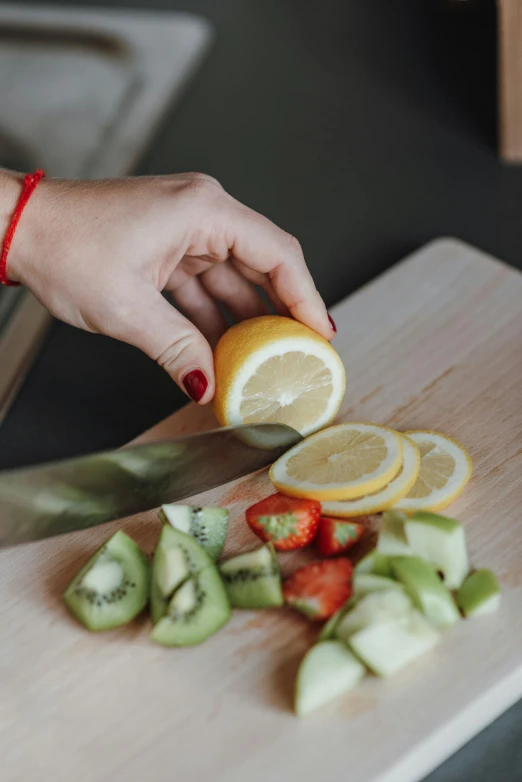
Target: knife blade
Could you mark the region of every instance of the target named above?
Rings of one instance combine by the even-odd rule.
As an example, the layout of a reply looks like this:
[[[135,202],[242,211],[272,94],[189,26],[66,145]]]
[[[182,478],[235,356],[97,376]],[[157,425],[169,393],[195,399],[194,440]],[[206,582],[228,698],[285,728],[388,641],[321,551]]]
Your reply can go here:
[[[147,444],[131,446],[116,451],[99,453],[63,461],[0,473],[0,548],[24,542],[32,541],[101,524],[158,507],[162,504],[178,501],[231,481],[267,466],[303,437],[293,429],[281,424],[254,424],[218,429]]]

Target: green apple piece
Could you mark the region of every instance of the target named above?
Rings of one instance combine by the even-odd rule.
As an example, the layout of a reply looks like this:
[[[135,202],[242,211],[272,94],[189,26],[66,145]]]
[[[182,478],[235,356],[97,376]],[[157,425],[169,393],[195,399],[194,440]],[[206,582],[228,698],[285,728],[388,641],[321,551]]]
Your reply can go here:
[[[347,642],[353,634],[372,624],[387,620],[391,618],[398,617],[411,612],[413,608],[412,602],[405,592],[394,588],[370,593],[355,602],[352,608],[345,613],[335,629],[335,637]]]
[[[318,637],[318,641],[324,641],[336,637],[336,631],[339,624],[343,618],[354,606],[358,599],[369,593],[374,592],[388,590],[396,590],[404,593],[404,586],[398,582],[390,578],[372,573],[365,570],[359,572],[355,567],[353,579],[353,595],[324,625]]]
[[[420,557],[398,557],[391,560],[392,567],[397,578],[404,586],[416,607],[420,609],[431,623],[436,627],[440,629],[452,626],[460,619],[460,615],[452,595],[448,589],[442,582],[433,567]]]
[[[361,559],[357,563],[354,568],[354,574],[361,573],[369,573],[373,572],[373,567],[376,554],[376,550],[373,549]]]
[[[444,581],[448,589],[458,589],[461,585],[469,571],[469,565],[463,526],[458,522],[449,518],[426,512],[417,512],[408,517],[404,525],[406,538],[413,553],[429,562],[443,574]]]
[[[390,578],[372,573],[354,573],[352,581],[354,597],[359,598],[367,594],[372,592],[390,589],[396,589],[400,591],[404,591],[404,586],[397,581]]]
[[[412,553],[410,546],[405,533],[405,524],[408,518],[404,513],[397,511],[387,511],[382,518],[377,541],[377,553],[386,557],[401,556],[406,556]],[[381,574],[387,575],[385,572]]]
[[[340,622],[349,609],[354,603],[354,599],[352,596],[337,612],[332,615],[324,625],[318,637],[318,642],[334,639],[336,638],[336,631]]]
[[[365,668],[348,649],[344,643],[334,640],[319,643],[312,647],[302,660],[297,676],[295,694],[295,712],[300,716],[304,716],[334,699],[353,688],[361,681],[365,674]]]
[[[354,569],[354,574],[363,573],[372,573],[379,575],[390,577],[391,575],[391,568],[389,564],[388,557],[380,553],[375,548],[358,562]]]
[[[466,578],[457,593],[457,602],[463,613],[466,617],[470,617],[491,614],[497,611],[500,605],[501,599],[501,590],[495,575],[488,569],[481,569],[474,572]]]
[[[390,578],[392,577],[392,573],[389,556],[385,555],[376,550],[372,571],[375,575],[379,575]]]
[[[441,638],[441,634],[432,626],[420,612],[414,610],[400,616],[373,623],[351,636],[349,640],[349,646],[362,661],[376,674],[383,677],[391,676],[406,667],[416,659],[433,648]]]

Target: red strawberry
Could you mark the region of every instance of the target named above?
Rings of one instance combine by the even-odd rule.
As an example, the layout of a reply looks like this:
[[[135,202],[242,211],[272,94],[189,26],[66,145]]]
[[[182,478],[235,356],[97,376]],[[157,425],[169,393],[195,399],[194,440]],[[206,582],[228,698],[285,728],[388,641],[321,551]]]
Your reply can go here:
[[[286,603],[315,620],[323,620],[327,619],[340,609],[352,594],[352,562],[346,558],[339,558],[335,560],[326,560],[300,569],[285,581],[283,585],[283,592]]]
[[[315,537],[319,523],[321,508],[320,503],[316,500],[292,498],[276,493],[255,504],[246,510],[247,523],[256,535],[266,542],[271,541],[276,549],[283,551],[293,550],[307,546]]]
[[[365,522],[370,521],[365,517],[355,521],[325,517],[321,517],[316,538],[316,545],[320,554],[324,556],[330,556],[342,553],[346,551],[356,544],[361,538],[365,530]]]

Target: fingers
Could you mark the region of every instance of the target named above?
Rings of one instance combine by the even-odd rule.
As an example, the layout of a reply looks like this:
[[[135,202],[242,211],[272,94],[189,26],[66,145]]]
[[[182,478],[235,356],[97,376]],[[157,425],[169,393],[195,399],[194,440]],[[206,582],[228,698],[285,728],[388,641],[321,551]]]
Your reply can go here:
[[[212,297],[225,305],[235,320],[241,320],[267,314],[268,308],[251,284],[234,267],[231,262],[227,261],[207,270],[199,277],[206,292]]]
[[[160,364],[187,395],[200,404],[207,404],[214,395],[215,386],[212,350],[208,342],[200,331],[189,320],[183,317],[156,289],[152,288],[146,293],[142,290],[136,307],[131,308],[124,333],[119,337],[139,348]]]
[[[173,300],[177,306],[181,308],[206,337],[209,341],[213,348],[227,327],[227,324],[215,302],[204,288],[200,281],[202,278],[186,276],[183,283],[170,291]]]
[[[247,268],[267,275],[276,294],[294,317],[309,326],[328,339],[333,338],[333,332],[324,303],[314,284],[298,241],[266,219],[230,198],[228,221],[230,236],[229,243],[232,255]]]
[[[275,291],[273,285],[265,274],[250,269],[235,258],[231,262],[237,270],[239,274],[241,274],[254,285],[259,286],[266,293],[272,304],[277,314],[288,317],[292,316],[289,309],[281,300]]]

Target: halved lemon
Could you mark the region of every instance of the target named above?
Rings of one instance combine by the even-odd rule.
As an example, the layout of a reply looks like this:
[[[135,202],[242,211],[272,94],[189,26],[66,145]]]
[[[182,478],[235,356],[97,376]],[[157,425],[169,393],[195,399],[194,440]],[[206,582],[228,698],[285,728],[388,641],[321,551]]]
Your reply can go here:
[[[351,500],[322,502],[322,511],[325,516],[348,518],[374,514],[390,508],[411,490],[417,479],[420,467],[420,451],[413,441],[405,435],[401,435],[403,448],[402,465],[398,473],[388,484],[378,491]]]
[[[283,493],[291,496],[311,498],[326,501],[359,497],[377,491],[389,483],[399,470],[402,462],[403,443],[399,434],[385,427],[366,423],[347,423],[328,428],[309,437],[289,450],[273,464],[270,470],[270,477],[275,487]]]
[[[455,440],[439,433],[428,431],[412,431],[406,433],[419,448],[421,456],[420,470],[416,481],[409,493],[394,505],[395,509],[407,512],[418,510],[440,511],[448,506],[456,497],[462,493],[472,474],[472,461],[466,449]]]
[[[287,424],[305,436],[329,424],[337,414],[345,391],[345,371],[340,357],[328,341],[306,326],[292,319],[278,316],[265,316],[247,320],[234,326],[222,336],[216,348],[214,356],[216,379],[214,410],[219,423],[224,426],[267,422]]]

